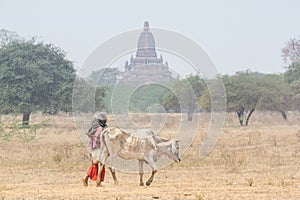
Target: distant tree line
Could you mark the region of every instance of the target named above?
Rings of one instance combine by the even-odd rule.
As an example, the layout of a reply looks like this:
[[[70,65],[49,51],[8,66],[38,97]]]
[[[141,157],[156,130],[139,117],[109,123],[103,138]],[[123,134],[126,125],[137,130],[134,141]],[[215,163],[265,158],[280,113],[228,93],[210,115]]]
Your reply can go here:
[[[225,87],[227,104],[226,108],[228,112],[235,112],[238,120],[241,126],[247,126],[253,113],[257,110],[278,112],[286,121],[288,117],[287,111],[294,110],[300,110],[300,63],[294,63],[288,67],[286,72],[282,74],[265,74],[254,72],[249,70],[238,72],[233,75],[223,75],[216,78],[222,79]],[[156,104],[161,105],[164,109],[155,112],[187,112],[187,120],[192,120],[193,113],[198,112],[209,112],[212,110],[211,103],[211,97],[209,89],[207,87],[207,83],[213,84],[216,79],[204,79],[197,75],[189,75],[186,78],[169,83],[169,87],[163,87],[158,84],[150,84],[142,86],[132,94],[129,104],[129,110],[132,112],[149,112],[150,107]],[[107,84],[103,86],[100,82],[96,90],[100,90],[97,103],[97,107],[110,111],[108,106],[110,102],[106,101],[105,96],[110,98],[114,84],[111,85]],[[125,85],[123,89],[124,96],[127,93]],[[117,105],[122,105],[121,99]]]
[[[55,114],[60,111],[69,112],[93,112],[97,110],[105,110],[111,113],[110,101],[113,94],[114,88],[121,73],[117,68],[107,68],[92,72],[88,78],[84,79],[76,76],[75,70],[72,62],[68,60],[64,51],[52,44],[46,44],[33,38],[28,40],[20,37],[17,33],[0,29],[0,114],[16,113],[23,115],[23,125],[28,124],[31,112],[41,111],[46,114]],[[257,110],[277,111],[284,119],[288,118],[287,111],[294,110],[300,110],[300,39],[290,39],[282,49],[282,56],[288,66],[286,72],[281,74],[265,74],[249,71],[249,70],[238,72],[233,75],[224,75],[211,79],[206,79],[196,75],[190,75],[181,80],[177,80],[164,87],[158,84],[151,84],[141,87],[133,93],[128,106],[130,112],[167,112],[186,112],[188,120],[192,120],[193,112],[208,112],[212,111],[210,90],[208,89],[207,84],[213,85],[217,80],[222,79],[225,87],[228,112],[235,112],[240,126],[247,126],[253,113]],[[115,105],[123,105],[122,98],[118,98]],[[125,95],[127,86],[123,85],[121,90]],[[72,99],[77,98],[76,102],[72,104]],[[159,105],[156,109],[154,105]]]

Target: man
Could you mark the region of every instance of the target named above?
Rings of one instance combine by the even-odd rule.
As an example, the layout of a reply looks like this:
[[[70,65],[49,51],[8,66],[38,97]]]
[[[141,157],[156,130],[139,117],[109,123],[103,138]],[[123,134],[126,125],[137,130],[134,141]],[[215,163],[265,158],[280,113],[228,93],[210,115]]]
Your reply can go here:
[[[88,148],[90,151],[92,159],[92,164],[89,168],[87,174],[87,175],[83,180],[83,184],[84,186],[88,186],[88,181],[89,179],[95,181],[97,180],[98,175],[98,171],[100,152],[100,137],[102,132],[107,126],[107,113],[103,112],[101,112],[95,114],[92,121],[91,126],[87,134],[89,136],[90,140],[88,144]],[[105,171],[105,166],[103,166],[101,173],[101,182],[104,181]]]

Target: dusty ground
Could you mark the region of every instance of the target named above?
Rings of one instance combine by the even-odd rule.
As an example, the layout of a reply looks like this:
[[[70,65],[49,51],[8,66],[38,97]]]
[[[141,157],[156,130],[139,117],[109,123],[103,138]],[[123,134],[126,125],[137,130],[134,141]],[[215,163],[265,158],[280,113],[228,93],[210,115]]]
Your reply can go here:
[[[233,114],[229,114],[224,128],[216,146],[210,154],[202,160],[198,159],[199,149],[206,127],[208,117],[204,117],[199,132],[190,148],[182,157],[182,162],[178,164],[173,164],[159,171],[150,187],[138,187],[139,179],[138,174],[118,172],[119,186],[114,186],[111,176],[107,173],[103,188],[96,188],[94,181],[87,187],[83,187],[81,180],[84,176],[90,163],[90,159],[75,130],[71,116],[64,115],[56,116],[43,116],[39,114],[33,114],[31,124],[42,124],[34,136],[34,129],[31,137],[28,129],[26,134],[16,130],[12,121],[16,120],[16,116],[2,116],[0,120],[2,124],[0,143],[0,199],[116,199],[120,200],[127,199],[213,199],[300,199],[300,113],[290,113],[288,121],[283,121],[278,113],[255,113],[251,119],[249,127],[240,127]]]

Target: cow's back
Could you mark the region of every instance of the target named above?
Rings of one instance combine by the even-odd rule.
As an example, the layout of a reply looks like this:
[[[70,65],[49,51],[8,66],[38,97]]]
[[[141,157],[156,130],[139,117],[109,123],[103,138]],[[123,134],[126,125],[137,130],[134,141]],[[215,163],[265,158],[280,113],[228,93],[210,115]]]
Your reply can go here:
[[[111,142],[113,147],[120,150],[129,152],[134,153],[146,153],[151,151],[156,150],[156,142],[154,139],[154,134],[151,130],[147,129],[135,130],[125,130],[127,131],[118,128],[112,127],[109,130],[108,134],[109,142]]]

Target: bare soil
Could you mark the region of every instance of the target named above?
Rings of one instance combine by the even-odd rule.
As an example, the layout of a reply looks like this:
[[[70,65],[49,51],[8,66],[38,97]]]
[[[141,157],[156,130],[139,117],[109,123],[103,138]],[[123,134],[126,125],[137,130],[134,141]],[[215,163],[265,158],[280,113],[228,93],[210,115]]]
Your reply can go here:
[[[199,160],[199,149],[209,121],[209,116],[203,117],[199,131],[190,148],[182,156],[182,161],[178,164],[174,163],[165,168],[158,171],[151,186],[139,187],[139,175],[134,173],[128,173],[117,171],[119,185],[115,186],[108,169],[103,187],[97,188],[95,182],[91,182],[87,188],[82,185],[82,181],[91,162],[88,153],[79,138],[75,129],[72,116],[65,115],[51,116],[44,116],[40,114],[32,114],[31,119],[31,124],[37,124],[42,123],[42,127],[38,129],[34,138],[23,137],[18,133],[14,133],[10,136],[1,135],[0,142],[0,199],[113,199],[117,200],[138,199],[188,199],[194,200],[207,199],[300,199],[300,113],[289,113],[288,121],[282,120],[279,113],[260,113],[256,112],[253,116],[248,127],[240,127],[234,114],[228,114],[224,128],[215,147],[211,153],[203,159]],[[13,128],[13,122],[17,117],[9,115],[0,117],[1,123],[5,125],[6,132]],[[151,175],[147,172],[145,179]]]

